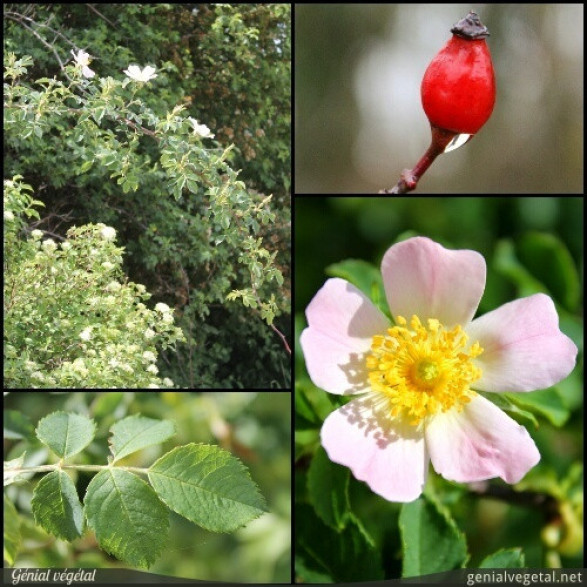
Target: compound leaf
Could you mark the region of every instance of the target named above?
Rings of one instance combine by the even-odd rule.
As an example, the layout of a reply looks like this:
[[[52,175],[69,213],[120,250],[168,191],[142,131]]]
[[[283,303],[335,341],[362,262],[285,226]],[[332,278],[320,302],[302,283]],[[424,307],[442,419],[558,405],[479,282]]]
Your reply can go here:
[[[94,531],[100,547],[126,563],[143,568],[149,567],[157,558],[166,541],[169,527],[169,516],[167,510],[149,485],[130,472],[114,468],[109,468],[97,474],[88,486],[84,502],[86,515],[89,525]]]
[[[81,415],[62,412],[55,412],[39,421],[36,431],[37,438],[52,450],[56,454],[61,458],[67,458],[76,454],[82,450],[93,440],[96,426],[93,420]]]
[[[175,434],[175,427],[173,423],[169,421],[162,421],[136,415],[125,418],[112,426],[110,430],[112,434],[110,441],[110,445],[111,451],[114,457],[113,463],[137,451],[149,446],[161,443]]]
[[[32,501],[32,510],[36,523],[53,535],[68,541],[73,540],[81,535],[83,531],[83,510],[73,480],[63,471],[53,471],[41,479],[35,488]]]
[[[148,472],[149,480],[159,496],[172,510],[208,530],[220,532],[231,532],[259,516],[266,511],[264,501],[246,468],[241,461],[219,447],[194,443],[176,448],[164,455],[151,466]]]

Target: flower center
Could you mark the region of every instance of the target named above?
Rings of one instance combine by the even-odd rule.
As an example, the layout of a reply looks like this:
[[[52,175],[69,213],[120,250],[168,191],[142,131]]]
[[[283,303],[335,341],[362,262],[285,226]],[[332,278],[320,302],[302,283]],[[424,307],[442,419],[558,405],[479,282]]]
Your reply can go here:
[[[385,335],[377,335],[372,338],[371,352],[366,361],[372,390],[384,396],[387,409],[392,417],[405,417],[413,425],[418,425],[427,417],[440,411],[444,412],[454,408],[460,410],[475,394],[470,385],[481,377],[482,371],[472,361],[484,351],[477,341],[469,346],[467,336],[459,325],[449,330],[444,328],[437,319],[428,319],[426,328],[415,314],[408,323],[403,317],[397,317],[397,325],[388,329]]]

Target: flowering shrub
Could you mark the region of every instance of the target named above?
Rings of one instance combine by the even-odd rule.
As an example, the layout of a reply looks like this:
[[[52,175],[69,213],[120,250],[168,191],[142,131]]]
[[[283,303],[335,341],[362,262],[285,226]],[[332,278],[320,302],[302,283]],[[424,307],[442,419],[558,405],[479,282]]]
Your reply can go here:
[[[77,225],[100,222],[117,229],[118,241],[126,247],[125,271],[131,279],[143,283],[154,296],[174,307],[188,343],[163,354],[170,377],[180,385],[199,387],[287,387],[290,361],[286,340],[290,302],[288,277],[290,228],[288,187],[281,178],[288,171],[289,125],[279,109],[267,113],[274,97],[266,92],[261,97],[269,104],[236,112],[226,97],[214,96],[219,82],[193,65],[203,56],[193,48],[177,56],[179,30],[186,29],[186,39],[207,51],[204,65],[212,69],[227,45],[208,21],[225,21],[231,36],[231,51],[245,52],[247,72],[254,71],[260,59],[266,60],[272,46],[280,47],[279,66],[259,70],[259,79],[242,74],[247,80],[247,100],[254,94],[254,85],[273,75],[284,76],[288,69],[287,36],[278,19],[287,18],[289,9],[241,9],[253,18],[245,24],[240,11],[226,6],[193,10],[174,6],[105,8],[99,12],[106,17],[76,29],[88,9],[34,6],[24,15],[15,4],[7,9],[7,48],[20,51],[18,56],[6,51],[5,165],[7,176],[23,175],[49,210],[42,223],[53,233],[55,225]],[[263,181],[242,180],[250,171],[254,139],[257,156],[263,156]],[[249,44],[258,21],[266,27],[268,49],[262,36],[254,46]],[[287,148],[270,137],[286,128]],[[104,35],[100,28],[114,19],[120,24]],[[27,28],[31,17],[39,22],[37,37]],[[55,27],[66,32],[48,39],[42,36]],[[272,174],[275,196],[264,191]],[[253,131],[237,128],[245,117]],[[239,143],[246,130],[250,135],[245,145]],[[238,118],[227,133],[230,116]],[[280,148],[279,160],[269,151]],[[257,118],[267,127],[257,128]],[[288,87],[280,82],[281,95]],[[73,217],[63,218],[65,208]]]
[[[173,380],[157,378],[157,345],[166,348],[185,338],[181,329],[175,326],[171,309],[163,303],[156,304],[155,310],[149,310],[144,302],[150,297],[144,286],[126,281],[121,270],[123,250],[115,245],[115,230],[102,224],[73,227],[67,231],[67,240],[57,243],[35,228],[25,241],[17,234],[24,224],[22,216],[39,216],[32,206],[37,203],[25,194],[32,188],[16,178],[5,182],[4,204],[5,208],[5,334],[4,383],[7,388],[140,387],[172,387]]]

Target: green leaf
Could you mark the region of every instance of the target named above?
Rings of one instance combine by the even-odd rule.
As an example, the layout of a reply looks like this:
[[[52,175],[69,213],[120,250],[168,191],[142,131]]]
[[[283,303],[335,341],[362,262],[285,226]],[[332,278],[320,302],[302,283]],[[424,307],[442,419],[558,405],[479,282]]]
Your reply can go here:
[[[349,478],[349,469],[331,462],[323,448],[319,446],[313,458],[308,471],[308,491],[316,512],[321,519],[329,526],[338,531],[342,530],[345,526],[350,512],[350,507],[348,494]]]
[[[539,292],[548,293],[546,287],[535,278],[520,262],[516,256],[513,243],[509,239],[505,239],[498,242],[495,252],[494,263],[494,267],[497,272],[507,277],[517,286],[519,295],[522,297],[529,296]]]
[[[148,474],[150,482],[159,496],[172,510],[208,530],[220,532],[231,532],[259,516],[266,511],[263,499],[244,465],[229,453],[215,446],[192,443],[172,450],[156,461],[150,468]]]
[[[503,394],[513,402],[522,408],[529,409],[539,414],[544,416],[554,425],[560,427],[566,422],[570,415],[570,411],[565,405],[559,393],[553,388],[524,393],[509,394]]]
[[[520,261],[536,277],[543,283],[557,300],[568,309],[572,311],[576,310],[580,302],[581,294],[580,277],[572,257],[565,245],[555,235],[551,234],[533,232],[523,235],[518,244],[517,250]]]
[[[112,434],[110,441],[110,448],[114,458],[113,463],[133,453],[146,447],[161,443],[175,434],[175,427],[172,422],[163,420],[163,421],[135,415],[123,419],[112,426],[110,430]]]
[[[73,540],[81,535],[83,531],[83,510],[74,483],[67,473],[63,471],[53,471],[41,479],[35,488],[31,504],[33,513],[36,523],[53,535],[68,541]]]
[[[447,512],[442,512],[437,504],[424,497],[413,502],[404,504],[399,517],[399,525],[403,547],[403,566],[402,577],[408,577],[426,575],[454,569],[462,567],[467,558],[467,548],[464,534],[457,528],[456,524]]]
[[[55,412],[39,421],[36,431],[37,438],[52,450],[56,454],[62,458],[67,458],[76,454],[82,450],[93,440],[96,426],[93,420],[78,414],[70,414],[63,412]]]
[[[130,472],[114,468],[100,471],[92,480],[88,486],[84,503],[88,524],[94,531],[100,547],[125,562],[141,568],[147,568],[155,561],[167,540],[169,517],[167,510],[149,485]]]
[[[34,427],[27,415],[15,410],[5,410],[3,414],[4,428],[4,439],[20,439],[25,438],[30,441],[34,439]]]
[[[21,541],[20,520],[18,513],[12,502],[4,495],[4,558],[9,565],[13,565],[19,550]]]
[[[517,416],[521,419],[531,423],[537,428],[539,424],[535,416],[530,412],[521,408],[504,393],[482,393],[481,395],[493,403],[498,407],[503,410]]]
[[[384,579],[379,548],[375,548],[371,539],[362,526],[359,520],[351,515],[345,529],[339,533],[325,525],[316,515],[312,507],[299,502],[296,506],[296,571],[302,571],[304,581],[312,581],[340,583],[355,581],[365,582]]]
[[[511,548],[509,549],[502,549],[485,557],[480,563],[479,568],[522,568],[526,567],[524,554],[521,548]]]

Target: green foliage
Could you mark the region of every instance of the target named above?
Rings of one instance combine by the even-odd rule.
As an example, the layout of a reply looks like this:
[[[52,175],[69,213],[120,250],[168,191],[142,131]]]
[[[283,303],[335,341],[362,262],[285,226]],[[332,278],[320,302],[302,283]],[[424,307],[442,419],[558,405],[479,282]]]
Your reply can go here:
[[[338,582],[379,580],[383,578],[380,554],[374,549],[372,539],[361,525],[358,519],[353,517],[341,532],[336,532],[321,521],[309,505],[301,504],[296,509],[297,566],[299,576],[308,582]]]
[[[112,436],[110,440],[110,446],[113,457],[113,463],[137,451],[149,446],[163,442],[175,434],[175,427],[173,423],[169,421],[160,421],[136,415],[127,418],[115,424],[111,428]]]
[[[69,414],[62,412],[55,412],[40,421],[36,430],[36,434],[39,440],[45,444],[56,454],[61,458],[66,459],[80,452],[93,440],[95,431],[95,423],[84,416],[77,414]]]
[[[149,479],[159,496],[171,509],[207,530],[219,532],[232,532],[266,511],[263,501],[256,486],[240,461],[218,447],[202,445],[191,444],[174,449],[156,461],[149,469]]]
[[[525,568],[525,558],[521,548],[512,548],[510,549],[502,549],[484,558],[479,565],[479,568]]]
[[[114,460],[103,466],[64,464],[65,460],[81,451],[93,440],[96,428],[93,420],[75,413],[55,412],[40,420],[36,430],[37,438],[61,458],[56,465],[25,467],[21,461],[5,463],[9,468],[9,482],[15,481],[14,473],[50,472],[36,484],[31,505],[36,523],[49,533],[70,542],[82,535],[86,518],[101,548],[128,564],[141,568],[151,566],[158,557],[167,540],[169,527],[169,513],[164,504],[186,518],[209,530],[220,532],[232,532],[267,511],[257,487],[240,461],[219,447],[200,444],[193,444],[177,447],[161,457],[148,469],[114,466],[116,461],[136,451],[164,441],[176,432],[172,422],[154,420],[137,415],[125,418],[110,427],[110,445]],[[75,485],[68,472],[77,470],[98,471],[89,484],[82,505]],[[5,529],[9,560],[13,560],[18,549],[19,536],[17,524],[12,520]],[[151,485],[140,479],[136,473],[148,474]]]
[[[84,519],[83,510],[74,483],[67,473],[60,471],[53,471],[41,479],[35,488],[33,499],[31,504],[36,523],[42,527],[48,532],[62,539],[69,541],[79,537],[83,533]]]
[[[447,513],[439,508],[437,504],[425,498],[421,498],[413,502],[403,505],[399,519],[399,525],[404,551],[402,577],[409,577],[425,575],[458,568],[463,566],[468,557],[465,537]]]
[[[149,567],[158,557],[165,543],[169,526],[168,512],[149,485],[130,472],[110,468],[99,473],[92,480],[88,486],[84,503],[89,526],[94,530],[98,542],[103,549],[120,559],[136,567]]]
[[[67,233],[68,239],[58,245],[52,238],[42,239],[43,232],[35,228],[26,240],[18,240],[19,222],[11,222],[5,229],[5,334],[4,375],[6,388],[139,387],[174,385],[169,379],[163,381],[156,376],[158,370],[154,363],[157,356],[156,343],[165,348],[184,338],[181,330],[174,326],[171,314],[148,310],[143,302],[150,297],[143,286],[126,281],[122,275],[122,249],[113,244],[114,230],[102,224],[70,228]],[[11,181],[4,209],[16,216],[18,206],[13,206],[27,187],[16,179]],[[30,208],[24,208],[21,215],[26,215]]]
[[[5,28],[6,50],[5,170],[10,175],[22,174],[47,207],[49,215],[41,220],[51,232],[60,232],[58,226],[100,221],[114,227],[126,249],[124,272],[151,291],[155,299],[174,306],[187,343],[163,354],[159,366],[177,385],[195,387],[288,387],[289,355],[271,327],[287,329],[289,311],[290,44],[289,5],[155,5],[148,7],[104,5],[95,11],[83,6],[39,5],[7,5]],[[157,69],[157,78],[147,83],[132,82],[121,73],[130,63],[151,64]],[[70,61],[72,44],[90,53],[95,77],[84,78],[79,67]],[[195,134],[189,116],[207,124],[216,136],[215,140]],[[250,368],[253,352],[265,369]],[[76,218],[63,216],[64,202]]]
[[[4,558],[11,566],[14,562],[19,549],[21,540],[20,525],[20,520],[16,509],[10,500],[4,495],[4,506],[3,510],[4,514]]]
[[[330,461],[324,449],[320,447],[316,452],[308,471],[308,491],[317,513],[324,523],[338,531],[345,528],[350,513],[350,507],[348,491],[350,473],[348,469]]]

